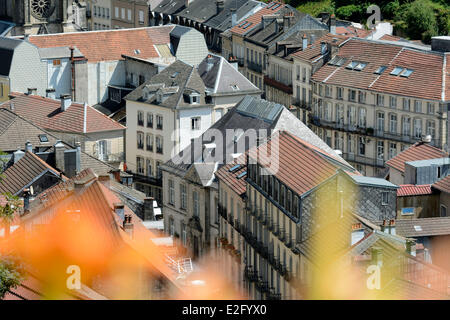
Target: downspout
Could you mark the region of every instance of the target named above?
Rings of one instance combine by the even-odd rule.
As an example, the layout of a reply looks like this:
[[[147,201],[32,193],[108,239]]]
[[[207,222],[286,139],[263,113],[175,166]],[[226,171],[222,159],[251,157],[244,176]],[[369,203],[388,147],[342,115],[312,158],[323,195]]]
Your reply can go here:
[[[71,54],[70,58],[71,62],[71,74],[72,78],[71,85],[71,91],[72,101],[75,101],[75,65],[74,52],[74,48],[72,45],[70,48]]]

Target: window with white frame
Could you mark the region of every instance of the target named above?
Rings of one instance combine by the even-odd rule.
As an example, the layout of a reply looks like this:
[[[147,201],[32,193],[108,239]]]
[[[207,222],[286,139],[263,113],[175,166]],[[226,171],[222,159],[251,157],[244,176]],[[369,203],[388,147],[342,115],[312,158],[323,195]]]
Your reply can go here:
[[[416,100],[414,102],[414,112],[418,113],[422,113],[422,101]]]
[[[397,108],[397,97],[394,96],[390,96],[390,107],[394,109]]]
[[[142,132],[137,132],[137,147],[138,149],[142,149],[143,151],[144,147],[144,133]]]
[[[382,192],[382,205],[387,205],[389,201],[389,193],[387,192]]]
[[[140,174],[144,174],[144,159],[141,157],[136,157],[136,165],[137,173]]]
[[[384,95],[380,94],[377,94],[376,99],[377,106],[384,106]]]
[[[391,115],[390,113],[389,123],[389,127],[390,133],[396,134],[397,132],[397,115],[392,113]]]
[[[153,151],[153,135],[148,133],[146,135],[146,150],[149,151]]]
[[[139,24],[144,24],[144,12],[143,10],[139,10]]]
[[[406,136],[410,136],[411,132],[411,121],[410,117],[404,116],[402,119],[402,135]]]
[[[410,111],[410,99],[404,98],[403,101],[403,110],[408,111]]]
[[[397,144],[395,143],[390,142],[389,145],[389,159],[391,159],[397,155]]]
[[[366,109],[364,108],[360,108],[359,111],[359,124],[358,122],[359,127],[365,128],[366,126],[367,121],[366,114]]]
[[[163,137],[161,136],[156,136],[156,152],[160,154],[163,154]]]
[[[153,177],[153,172],[152,161],[151,159],[147,159],[146,161],[147,165],[146,168],[147,166],[147,176],[149,177]]]
[[[127,12],[127,17],[130,22],[132,19],[132,13],[131,9],[128,9]]]
[[[384,141],[380,140],[378,141],[377,142],[377,159],[383,160],[384,158]]]
[[[366,92],[360,91],[359,90],[358,99],[359,103],[365,103],[366,101]]]
[[[384,131],[385,121],[385,114],[382,112],[378,112],[377,115],[377,131],[381,133],[385,132]]]
[[[428,102],[427,105],[427,113],[430,114],[434,114],[435,112],[434,103]]]
[[[415,118],[414,121],[414,137],[417,138],[421,138],[422,134],[422,119],[418,118]]]
[[[428,120],[427,123],[427,129],[426,134],[431,136],[432,140],[435,136],[435,122],[431,120]]]
[[[365,155],[366,143],[365,138],[363,137],[359,137],[359,144],[358,153],[359,155],[363,156]]]
[[[121,8],[121,17],[124,21],[125,19],[125,8]]]

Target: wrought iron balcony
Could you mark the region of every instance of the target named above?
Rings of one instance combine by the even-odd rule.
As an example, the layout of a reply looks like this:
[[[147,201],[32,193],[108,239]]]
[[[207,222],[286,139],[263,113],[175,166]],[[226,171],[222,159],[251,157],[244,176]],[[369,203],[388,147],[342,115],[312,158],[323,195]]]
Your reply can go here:
[[[262,73],[262,65],[252,62],[248,60],[247,61],[247,68],[249,68],[249,69],[259,73]]]

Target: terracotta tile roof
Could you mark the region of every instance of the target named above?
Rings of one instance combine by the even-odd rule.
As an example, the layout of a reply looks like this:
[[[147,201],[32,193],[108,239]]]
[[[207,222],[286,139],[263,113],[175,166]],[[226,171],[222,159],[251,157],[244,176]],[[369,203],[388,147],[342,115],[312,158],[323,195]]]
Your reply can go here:
[[[420,50],[408,44],[399,42],[395,44],[363,39],[353,38],[341,46],[337,56],[347,59],[341,67],[328,64],[320,69],[312,76],[312,80],[329,84],[339,85],[389,94],[393,94],[418,98],[443,101],[442,93],[444,84],[443,79],[444,53]],[[412,74],[408,77],[389,75],[396,67],[400,67],[413,70]],[[350,70],[346,68],[350,61],[366,62],[367,66],[361,71]],[[381,66],[387,66],[386,70],[380,75],[374,72]]]
[[[36,224],[48,223],[54,219],[62,209],[65,213],[67,210],[78,211],[83,215],[83,219],[99,232],[93,237],[105,252],[99,252],[99,254],[113,254],[118,249],[122,248],[124,244],[134,252],[138,253],[148,264],[165,276],[171,281],[175,280],[173,272],[165,262],[165,257],[151,239],[156,236],[144,226],[141,219],[128,207],[124,205],[124,214],[132,216],[133,230],[133,237],[129,236],[122,228],[123,218],[114,212],[114,203],[121,203],[120,198],[99,181],[97,175],[90,169],[86,169],[75,177],[59,184],[49,189],[44,193],[40,194],[30,205],[30,213],[22,216],[22,221],[25,230]],[[75,184],[75,180],[83,185],[78,188]],[[173,284],[178,287],[178,283]]]
[[[360,28],[357,28],[353,26],[340,26],[336,27],[336,34],[341,35],[352,37],[366,38],[367,37],[373,33],[371,32],[373,31]]]
[[[432,185],[432,187],[443,192],[448,193],[450,194],[450,175],[447,176],[436,182]]]
[[[338,46],[342,45],[342,43],[350,37],[342,35],[335,35],[328,33],[314,42],[313,44],[309,44],[306,50],[300,50],[290,55],[294,57],[306,60],[314,60],[321,56],[321,42],[332,43]],[[337,39],[336,41],[333,39]]]
[[[60,110],[61,103],[60,101],[35,95],[28,95],[21,93],[12,93],[13,99],[4,103],[0,107],[6,108],[10,109],[10,104],[14,103],[14,112],[19,115],[40,127],[49,130],[66,132],[87,133],[118,130],[125,130],[124,126],[111,119],[91,106],[87,106],[86,111],[86,131],[84,128],[84,117],[85,113],[83,104],[73,102],[68,109],[64,112]],[[29,111],[33,108],[33,112]]]
[[[155,27],[117,30],[87,31],[89,32],[64,33],[45,35],[32,35],[28,38],[30,42],[40,48],[63,47],[75,46],[89,62],[122,60],[122,54],[145,59],[160,57],[154,47],[155,44],[169,43],[169,34],[174,26],[166,26],[164,27]],[[140,51],[139,55],[135,53],[136,49]]]
[[[247,172],[246,161],[246,155],[242,155],[234,161],[223,166],[215,173],[217,178],[227,185],[231,189],[237,194],[241,196],[246,193],[246,182],[245,180],[247,176],[245,173]],[[230,169],[234,167],[240,163],[240,167],[230,172]]]
[[[249,151],[249,156],[267,169],[270,173],[274,175],[282,182],[298,194],[302,195],[323,182],[332,176],[337,172],[337,167],[323,157],[320,152],[309,147],[300,139],[285,131],[281,131],[274,134],[268,142],[263,144],[257,148],[254,148]],[[267,147],[267,154],[261,152],[266,145]]]
[[[405,162],[421,160],[435,159],[438,158],[446,157],[449,155],[444,151],[425,143],[418,142],[405,150],[386,162],[386,165],[399,171],[403,173],[405,170]]]
[[[403,38],[397,36],[385,34],[386,35],[383,35],[380,39],[380,40],[393,41],[399,41],[403,39]]]
[[[446,64],[446,68],[445,87],[445,99],[442,99],[447,101],[450,100],[450,53],[445,53]]]
[[[407,219],[400,219],[396,220],[396,233],[405,237],[435,236],[438,235],[450,235],[450,217],[437,217],[435,218],[429,218]]]
[[[17,162],[3,172],[0,182],[0,193],[4,193],[8,192],[14,195],[33,182],[37,178],[41,176],[46,172],[51,172],[54,176],[59,177],[60,173],[55,169],[50,166],[33,153],[26,152],[24,156]]]
[[[269,2],[267,6],[261,9],[238,24],[231,29],[230,30],[231,33],[242,35],[248,33],[261,23],[262,16],[268,15],[272,15],[280,10],[286,6],[282,3],[276,2]],[[251,23],[248,27],[246,26]]]
[[[432,194],[432,192],[431,185],[414,185],[408,184],[406,185],[400,185],[400,187],[397,191],[397,196],[399,197],[406,196],[410,196],[427,195]]]

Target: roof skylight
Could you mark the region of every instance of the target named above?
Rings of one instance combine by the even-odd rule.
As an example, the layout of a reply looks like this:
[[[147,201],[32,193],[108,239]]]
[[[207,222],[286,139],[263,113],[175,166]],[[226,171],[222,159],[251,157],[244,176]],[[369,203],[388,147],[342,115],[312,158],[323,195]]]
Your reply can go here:
[[[241,166],[242,165],[238,164],[229,169],[229,172],[233,172],[239,169]]]
[[[386,66],[380,66],[375,72],[375,74],[377,74],[381,75],[387,68]]]
[[[395,67],[393,71],[389,74],[396,76],[397,76],[402,72],[404,68],[400,67]]]
[[[411,69],[405,69],[400,75],[400,76],[405,77],[409,77],[413,72],[413,70]]]
[[[247,173],[247,171],[245,171],[241,173],[237,176],[237,179],[240,179],[244,177]]]

